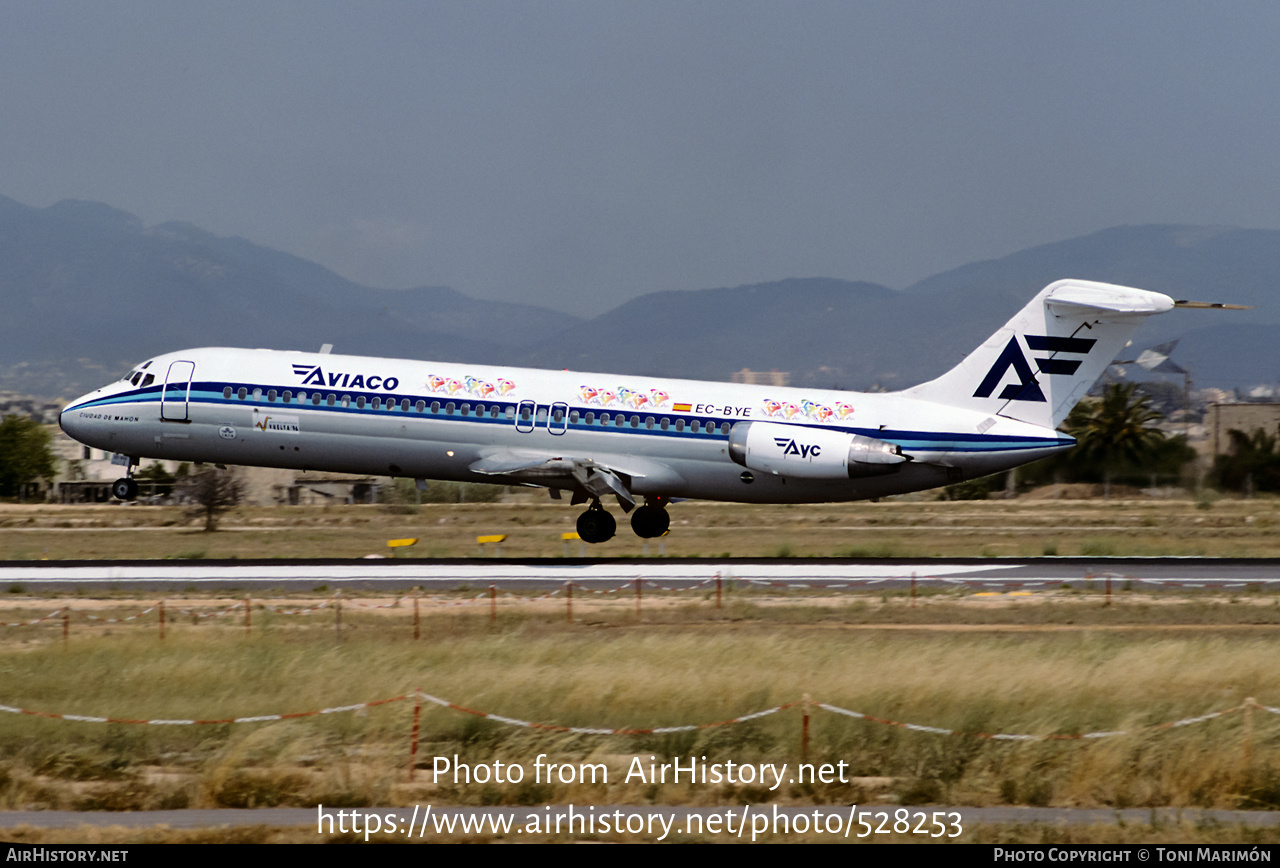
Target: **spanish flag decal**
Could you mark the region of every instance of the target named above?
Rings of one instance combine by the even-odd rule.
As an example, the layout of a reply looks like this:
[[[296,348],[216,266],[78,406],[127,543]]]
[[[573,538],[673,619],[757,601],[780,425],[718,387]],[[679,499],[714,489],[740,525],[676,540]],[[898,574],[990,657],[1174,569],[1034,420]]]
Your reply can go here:
[[[685,403],[674,403],[673,406],[673,411],[678,412],[690,412],[691,408],[691,404]]]

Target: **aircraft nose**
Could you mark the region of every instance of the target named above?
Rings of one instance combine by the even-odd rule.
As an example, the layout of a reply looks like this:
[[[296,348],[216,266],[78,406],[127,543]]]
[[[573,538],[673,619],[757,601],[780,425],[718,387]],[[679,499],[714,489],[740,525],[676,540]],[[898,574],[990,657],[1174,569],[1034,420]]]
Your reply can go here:
[[[59,413],[58,423],[63,432],[74,439],[82,441],[85,431],[84,422],[80,408],[94,393],[81,396],[68,403]]]

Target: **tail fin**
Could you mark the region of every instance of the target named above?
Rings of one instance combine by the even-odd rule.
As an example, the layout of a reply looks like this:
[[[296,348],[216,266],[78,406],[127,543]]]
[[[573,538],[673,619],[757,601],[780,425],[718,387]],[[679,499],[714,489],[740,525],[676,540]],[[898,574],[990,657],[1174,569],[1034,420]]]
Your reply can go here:
[[[1060,424],[1125,345],[1144,317],[1173,309],[1174,301],[1163,294],[1132,288],[1080,280],[1061,280],[1046,287],[1020,312],[952,370],[938,378],[904,391],[904,395],[1053,428]]]

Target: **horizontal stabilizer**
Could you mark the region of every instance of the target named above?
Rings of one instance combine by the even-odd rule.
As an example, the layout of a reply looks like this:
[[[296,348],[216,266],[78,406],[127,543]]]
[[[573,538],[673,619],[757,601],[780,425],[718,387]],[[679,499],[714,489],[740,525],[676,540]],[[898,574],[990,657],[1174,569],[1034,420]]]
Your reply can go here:
[[[1107,320],[1125,316],[1145,316],[1166,312],[1172,308],[1174,303],[1165,295],[1142,290],[1105,284],[1078,282],[1063,282],[1050,289],[1043,301],[1056,316],[1076,316],[1101,315]]]
[[[1252,310],[1254,306],[1220,303],[1203,302],[1184,300],[1179,300],[1174,303],[1174,307],[1179,308],[1194,309]]]

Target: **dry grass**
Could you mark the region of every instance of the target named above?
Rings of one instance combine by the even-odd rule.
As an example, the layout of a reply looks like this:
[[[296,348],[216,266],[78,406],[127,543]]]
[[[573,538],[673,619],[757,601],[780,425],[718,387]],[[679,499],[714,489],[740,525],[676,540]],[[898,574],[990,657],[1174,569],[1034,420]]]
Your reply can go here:
[[[1067,501],[1041,500],[950,502],[896,500],[879,503],[764,506],[687,502],[673,505],[671,535],[647,545],[650,556],[778,556],[915,557],[1085,555],[1181,555],[1259,557],[1280,557],[1280,500],[1261,498],[1252,500]],[[577,544],[566,548],[559,535],[571,530],[580,508],[523,495],[516,503],[428,505],[407,516],[368,506],[243,508],[228,518],[221,533],[208,534],[188,525],[176,508],[136,506],[0,506],[0,559],[139,558],[359,557],[371,553],[389,554],[386,540],[416,536],[421,541],[407,553],[415,557],[476,557],[476,535],[507,533],[501,554],[510,557],[555,557],[579,554]],[[591,556],[637,556],[646,550],[619,513],[619,535],[608,543],[587,548]]]
[[[628,604],[601,602],[568,625],[559,610],[505,610],[495,627],[483,612],[427,613],[421,641],[412,641],[404,610],[350,612],[341,643],[327,619],[261,615],[248,639],[237,624],[177,624],[164,643],[145,625],[102,627],[75,634],[66,648],[49,632],[12,637],[0,649],[4,704],[36,710],[133,718],[214,718],[309,710],[401,695],[417,687],[472,708],[557,725],[638,728],[710,722],[810,697],[875,716],[975,733],[1062,735],[1123,728],[1133,734],[1105,740],[1019,743],[921,733],[814,711],[810,761],[848,763],[848,774],[878,783],[759,786],[624,781],[630,758],[707,756],[711,761],[798,763],[800,715],[795,709],[744,724],[661,736],[592,736],[515,728],[427,704],[417,786],[406,786],[411,703],[402,702],[354,713],[234,726],[108,726],[0,714],[0,807],[123,808],[204,806],[448,804],[634,803],[693,804],[866,802],[1104,806],[1275,807],[1280,800],[1280,718],[1257,711],[1247,757],[1243,713],[1173,730],[1146,727],[1238,705],[1248,696],[1280,705],[1280,630],[1265,625],[1245,632],[1184,624],[1149,631],[1132,611],[1129,624],[1061,624],[1045,630],[1034,606],[1005,606],[1000,625],[965,625],[965,613],[991,612],[962,599],[935,598],[912,610],[907,601],[862,597],[845,606],[786,607],[751,597],[718,614],[709,604],[672,606],[640,624]],[[470,763],[520,763],[531,775],[522,784],[423,784],[433,757],[456,755]],[[540,753],[562,762],[603,762],[612,770],[608,785],[532,783],[533,760]],[[947,612],[945,626],[876,620],[932,608]],[[1038,607],[1075,612],[1072,621],[1103,610],[1098,602],[1062,600]],[[1174,604],[1240,613],[1242,606],[1197,597]]]

